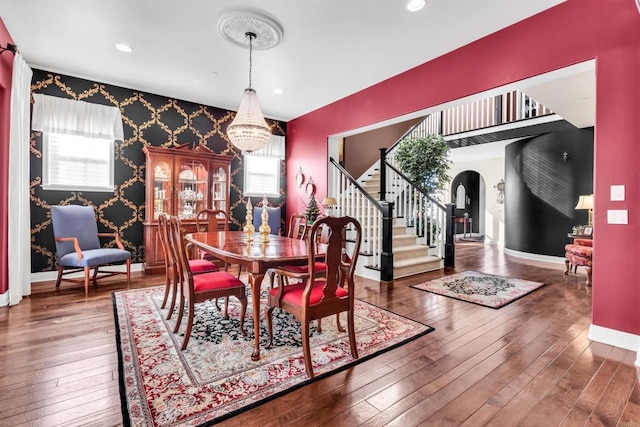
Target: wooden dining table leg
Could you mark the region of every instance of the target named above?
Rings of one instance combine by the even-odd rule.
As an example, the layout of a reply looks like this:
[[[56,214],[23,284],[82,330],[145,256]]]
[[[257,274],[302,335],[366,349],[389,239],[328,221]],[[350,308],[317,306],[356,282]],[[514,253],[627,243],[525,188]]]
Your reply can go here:
[[[251,356],[252,361],[258,361],[260,357],[260,312],[261,314],[260,305],[260,287],[265,274],[263,273],[249,273],[249,279],[252,297],[253,318],[254,328],[254,342],[255,344],[254,351]]]

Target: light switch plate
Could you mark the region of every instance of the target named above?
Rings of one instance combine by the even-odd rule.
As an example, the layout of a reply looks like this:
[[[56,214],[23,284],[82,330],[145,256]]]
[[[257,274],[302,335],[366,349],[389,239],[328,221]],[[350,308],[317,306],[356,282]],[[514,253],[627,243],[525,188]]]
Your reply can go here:
[[[624,201],[625,199],[625,185],[611,185],[610,188],[610,200],[613,201]]]
[[[628,210],[607,210],[607,224],[628,224]]]

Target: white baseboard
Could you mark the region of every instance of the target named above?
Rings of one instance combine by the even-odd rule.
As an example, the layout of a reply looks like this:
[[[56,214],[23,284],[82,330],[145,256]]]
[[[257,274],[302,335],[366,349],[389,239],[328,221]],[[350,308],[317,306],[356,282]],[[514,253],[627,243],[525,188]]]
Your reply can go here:
[[[57,271],[50,271],[46,272],[31,273],[31,283],[43,282],[50,281],[55,281],[57,278]],[[143,263],[131,263],[131,272],[139,272],[143,271]],[[109,267],[112,271],[119,271],[126,272],[126,266],[124,265],[115,266]],[[65,277],[80,278],[84,277],[84,273],[78,272],[79,273],[70,274]]]
[[[636,357],[635,366],[640,367],[640,336],[595,325],[591,324],[589,330],[588,339],[598,342],[636,352]]]
[[[548,262],[552,263],[565,264],[565,258],[563,257],[552,256],[536,254],[518,251],[512,250],[504,247],[504,253],[510,255],[518,257],[532,260]]]

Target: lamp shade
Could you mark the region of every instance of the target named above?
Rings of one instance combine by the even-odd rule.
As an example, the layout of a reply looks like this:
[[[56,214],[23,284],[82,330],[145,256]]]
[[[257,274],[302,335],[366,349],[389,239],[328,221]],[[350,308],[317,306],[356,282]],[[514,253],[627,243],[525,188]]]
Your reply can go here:
[[[337,205],[337,202],[335,198],[333,197],[325,197],[322,201],[322,205],[325,206],[333,206]]]
[[[580,195],[576,207],[575,205],[575,209],[593,209],[593,194],[589,195]]]
[[[261,149],[266,146],[271,137],[271,131],[264,118],[254,89],[246,88],[238,110],[233,121],[227,128],[227,135],[232,144],[242,151],[251,152]]]

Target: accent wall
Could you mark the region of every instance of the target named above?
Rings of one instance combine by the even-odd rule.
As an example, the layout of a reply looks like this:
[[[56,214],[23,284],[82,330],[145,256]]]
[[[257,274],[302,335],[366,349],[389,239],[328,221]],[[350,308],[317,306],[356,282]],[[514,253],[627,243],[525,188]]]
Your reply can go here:
[[[517,251],[549,256],[564,257],[564,245],[570,242],[567,236],[575,225],[587,225],[588,212],[575,209],[579,194],[593,194],[593,128],[585,129],[550,133],[517,141],[505,147],[505,247]],[[562,158],[565,151],[569,154],[566,161]]]
[[[640,259],[640,249],[637,244],[640,239],[640,169],[637,165],[640,158],[640,131],[637,103],[640,93],[640,14],[634,0],[568,0],[556,6],[389,79],[288,122],[287,165],[301,165],[314,177],[320,199],[327,193],[327,138],[368,126],[548,72],[595,59],[596,94],[594,152],[595,232],[593,270],[593,325],[640,336],[640,288],[637,284],[640,273],[640,264],[628,261]],[[628,210],[629,224],[607,224],[607,211],[613,209]],[[626,185],[626,199],[615,203],[609,199],[610,185]],[[288,174],[288,185],[294,185],[294,176]]]
[[[55,247],[51,225],[50,206],[61,204],[91,204],[97,211],[99,231],[119,232],[126,249],[132,252],[132,262],[139,263],[144,261],[143,226],[145,203],[145,156],[142,150],[143,146],[148,145],[170,148],[183,144],[204,145],[216,153],[233,157],[231,165],[231,186],[230,197],[231,229],[239,229],[246,215],[245,200],[243,196],[244,175],[242,154],[226,138],[226,128],[234,116],[234,112],[129,89],[35,69],[32,81],[32,93],[38,93],[107,105],[117,106],[121,111],[124,128],[124,141],[116,141],[114,170],[116,187],[114,193],[63,191],[46,191],[42,189],[42,132],[31,132],[31,196],[32,272],[52,271],[56,269]],[[281,179],[280,197],[268,199],[271,206],[284,206],[285,180]],[[284,122],[267,120],[274,134],[284,135],[286,126]],[[257,204],[262,198],[252,198],[252,203]],[[280,174],[285,175],[284,162]]]

